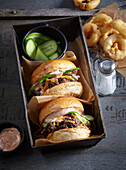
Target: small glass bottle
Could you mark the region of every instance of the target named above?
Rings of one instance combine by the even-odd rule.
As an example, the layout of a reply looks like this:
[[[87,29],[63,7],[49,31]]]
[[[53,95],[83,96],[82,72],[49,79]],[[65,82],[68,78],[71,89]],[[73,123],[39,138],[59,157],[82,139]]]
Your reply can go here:
[[[101,61],[98,64],[98,65],[96,73],[96,87],[98,94],[103,95],[101,96],[113,94],[116,88],[116,77],[115,64],[112,60],[108,59],[105,59]]]

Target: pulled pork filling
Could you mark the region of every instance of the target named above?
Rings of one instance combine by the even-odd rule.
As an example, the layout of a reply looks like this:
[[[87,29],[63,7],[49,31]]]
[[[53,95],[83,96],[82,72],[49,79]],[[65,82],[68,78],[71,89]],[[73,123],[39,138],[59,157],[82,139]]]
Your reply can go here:
[[[45,80],[41,83],[38,82],[31,91],[31,95],[34,96],[39,96],[45,91],[49,88],[51,88],[59,84],[72,81],[78,81],[78,80],[80,76],[75,74],[78,73],[75,71],[77,70],[75,70],[71,72],[69,72],[65,74],[64,73],[62,70],[60,74],[59,75],[60,70],[59,69],[58,76],[56,75],[58,74],[54,74],[51,78],[46,78],[46,80]],[[50,74],[52,74],[51,72]]]
[[[42,132],[41,132],[43,136],[44,137],[46,138],[47,137],[49,133],[60,130],[61,129],[69,128],[80,127],[86,128],[90,127],[90,122],[88,120],[84,123],[82,123],[74,113],[70,113],[72,114],[67,114],[59,118],[55,121],[51,122],[52,121],[48,122],[48,124],[44,127],[42,128]]]

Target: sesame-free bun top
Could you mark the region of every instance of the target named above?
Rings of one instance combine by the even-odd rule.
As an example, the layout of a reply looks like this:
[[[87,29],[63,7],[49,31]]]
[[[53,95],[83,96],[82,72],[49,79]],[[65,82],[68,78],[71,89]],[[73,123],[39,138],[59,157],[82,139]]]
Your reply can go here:
[[[82,104],[77,98],[69,97],[61,97],[63,98],[58,98],[53,100],[47,104],[40,110],[39,117],[39,123],[42,124],[43,120],[49,115],[52,113],[56,112],[61,109],[66,108],[70,108],[70,107],[79,109],[79,110],[83,112],[84,110],[84,108]]]
[[[31,83],[32,85],[38,82],[43,76],[48,74],[52,72],[53,71],[55,71],[61,69],[72,69],[76,68],[75,64],[70,61],[61,59],[56,59],[58,60],[52,60],[45,62],[42,64],[37,68],[33,71],[31,78]]]

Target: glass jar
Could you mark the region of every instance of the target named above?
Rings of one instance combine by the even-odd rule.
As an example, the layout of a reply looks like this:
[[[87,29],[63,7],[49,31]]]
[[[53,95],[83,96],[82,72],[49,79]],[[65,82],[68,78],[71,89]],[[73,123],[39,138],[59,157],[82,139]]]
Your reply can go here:
[[[116,88],[116,77],[115,64],[112,60],[108,59],[105,59],[101,61],[98,64],[98,65],[96,73],[96,89],[98,93],[98,94],[103,95],[108,95],[113,94]]]

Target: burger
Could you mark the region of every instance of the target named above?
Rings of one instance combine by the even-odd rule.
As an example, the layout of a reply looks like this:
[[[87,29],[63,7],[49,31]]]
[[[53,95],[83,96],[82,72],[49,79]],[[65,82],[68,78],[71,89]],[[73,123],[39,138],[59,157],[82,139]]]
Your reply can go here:
[[[60,98],[57,98],[53,100],[47,104],[40,110],[39,117],[39,122],[41,126],[41,134],[43,138],[54,141],[65,141],[79,139],[83,139],[89,137],[91,133],[91,125],[90,121],[93,121],[94,119],[92,116],[84,114],[84,108],[82,104],[77,98],[69,97],[64,97]]]
[[[83,92],[83,88],[81,82],[79,82],[80,75],[79,77],[78,72],[79,68],[76,67],[75,64],[70,61],[66,60],[59,59],[57,60],[52,60],[45,62],[38,67],[38,68],[33,71],[31,78],[31,85],[32,85],[29,91],[29,95],[32,96],[51,95],[63,95],[68,96],[79,97],[81,96]]]

